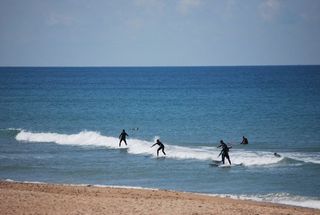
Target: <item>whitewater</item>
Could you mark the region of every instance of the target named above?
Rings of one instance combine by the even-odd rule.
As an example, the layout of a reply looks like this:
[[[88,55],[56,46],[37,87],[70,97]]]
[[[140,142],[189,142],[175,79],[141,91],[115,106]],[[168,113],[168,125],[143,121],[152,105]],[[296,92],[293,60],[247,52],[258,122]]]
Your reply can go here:
[[[143,155],[150,156],[154,158],[156,157],[156,149],[151,147],[156,140],[161,137],[155,136],[153,141],[149,141],[136,139],[127,139],[128,145],[124,147],[124,142],[120,148],[118,145],[119,139],[115,137],[110,137],[102,135],[98,132],[94,131],[85,131],[75,134],[64,134],[45,132],[36,133],[24,130],[20,130],[15,137],[17,141],[27,142],[48,143],[54,143],[64,145],[101,147],[105,147],[111,149],[126,149],[129,154],[136,155]],[[280,157],[276,157],[272,152],[262,151],[250,151],[242,149],[232,149],[232,158],[233,164],[240,164],[246,166],[264,166],[278,164],[287,159],[291,159],[300,162],[320,164],[320,153],[286,152]],[[218,156],[220,152],[220,149],[216,147],[201,146],[195,147],[189,147],[165,144],[166,157],[168,158],[180,160],[187,159],[192,159],[205,161],[206,160],[219,160]],[[299,163],[291,164],[292,165],[299,165]]]

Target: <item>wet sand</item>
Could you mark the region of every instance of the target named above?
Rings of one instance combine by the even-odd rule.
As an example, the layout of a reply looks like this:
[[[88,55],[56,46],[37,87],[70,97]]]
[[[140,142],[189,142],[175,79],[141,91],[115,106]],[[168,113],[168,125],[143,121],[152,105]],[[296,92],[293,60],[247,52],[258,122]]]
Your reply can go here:
[[[284,205],[243,200],[237,200],[226,198],[206,196],[197,194],[160,190],[131,189],[88,186],[59,185],[55,184],[44,184],[24,183],[0,181],[0,213],[3,214],[158,214],[162,215],[175,214],[218,214],[222,215],[227,214],[286,214],[284,215],[293,214],[301,215],[308,214],[320,214],[320,210]]]

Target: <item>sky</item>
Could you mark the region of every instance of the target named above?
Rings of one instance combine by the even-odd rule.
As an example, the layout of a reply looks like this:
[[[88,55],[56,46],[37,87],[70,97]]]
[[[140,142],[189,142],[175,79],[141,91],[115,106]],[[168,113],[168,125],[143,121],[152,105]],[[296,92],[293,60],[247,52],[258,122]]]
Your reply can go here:
[[[249,65],[291,65],[320,64],[320,0],[0,0],[0,66],[226,66]]]

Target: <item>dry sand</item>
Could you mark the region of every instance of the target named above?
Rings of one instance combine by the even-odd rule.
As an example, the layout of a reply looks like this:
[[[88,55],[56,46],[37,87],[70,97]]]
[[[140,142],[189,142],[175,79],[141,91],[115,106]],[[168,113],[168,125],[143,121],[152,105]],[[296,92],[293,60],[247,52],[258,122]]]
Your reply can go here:
[[[78,186],[47,184],[43,184],[23,183],[0,181],[0,214],[161,214],[165,215],[172,214],[217,214],[221,215],[226,214],[282,214],[286,215],[291,214],[320,214],[320,210],[298,207],[275,204],[225,198],[205,196],[196,194],[175,192],[171,191],[117,188],[113,188],[86,186]]]

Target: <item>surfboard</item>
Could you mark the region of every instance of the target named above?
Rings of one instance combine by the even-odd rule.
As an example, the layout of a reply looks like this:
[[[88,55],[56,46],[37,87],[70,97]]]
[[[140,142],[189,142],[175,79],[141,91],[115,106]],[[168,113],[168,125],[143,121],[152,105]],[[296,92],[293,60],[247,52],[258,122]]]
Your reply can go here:
[[[222,161],[218,161],[214,160],[208,165],[215,167],[224,168],[229,168],[238,166],[242,166],[243,165],[242,163],[238,164],[230,164],[232,165],[228,164],[222,164]]]
[[[221,168],[231,168],[232,166],[233,165],[225,164],[221,164],[216,167]]]
[[[222,161],[214,160],[213,159],[211,163],[208,164],[211,166],[215,166],[216,167],[222,164]]]

